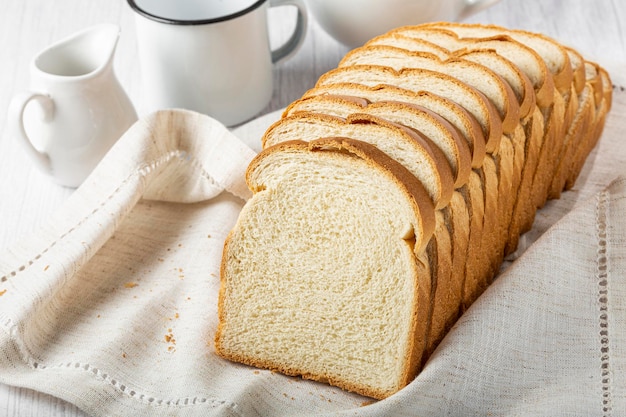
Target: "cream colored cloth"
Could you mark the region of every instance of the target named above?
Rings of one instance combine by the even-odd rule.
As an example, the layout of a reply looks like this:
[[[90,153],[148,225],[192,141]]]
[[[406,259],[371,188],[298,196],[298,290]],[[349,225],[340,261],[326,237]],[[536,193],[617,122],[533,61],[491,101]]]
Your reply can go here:
[[[0,381],[26,387],[62,397],[94,416],[301,416],[313,415],[382,416],[560,415],[615,416],[626,414],[626,180],[617,177],[626,163],[626,147],[623,136],[626,126],[626,94],[617,90],[603,138],[592,154],[574,190],[539,211],[533,231],[524,236],[525,253],[512,263],[448,334],[418,378],[398,394],[378,402],[317,383],[231,363],[216,356],[213,349],[222,244],[248,195],[243,179],[244,169],[258,147],[261,134],[277,113],[237,129],[241,141],[207,117],[185,112],[162,112],[138,122],[115,146],[90,178],[36,234],[0,255]]]

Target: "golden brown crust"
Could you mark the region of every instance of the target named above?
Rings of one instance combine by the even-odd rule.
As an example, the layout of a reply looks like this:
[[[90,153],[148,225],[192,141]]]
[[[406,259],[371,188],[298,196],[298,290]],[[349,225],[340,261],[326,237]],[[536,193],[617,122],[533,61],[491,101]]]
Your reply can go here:
[[[577,94],[580,94],[584,88],[586,83],[586,75],[584,62],[585,62],[582,56],[579,52],[574,49],[570,47],[564,46],[565,49],[570,56],[570,62],[572,63],[573,77],[573,83]],[[571,58],[574,57],[574,59]]]
[[[412,45],[415,50],[419,50],[433,54],[442,59],[448,58],[450,55],[450,51],[443,47],[432,42],[421,39],[413,38],[404,35],[400,33],[387,32],[387,33],[378,36],[365,43],[364,46],[381,45],[385,45],[390,38],[400,42]]]
[[[437,56],[442,60],[448,60],[454,57],[466,58],[468,57],[475,58],[471,61],[478,63],[485,62],[476,58],[481,56],[490,60],[500,60],[502,65],[508,66],[512,72],[516,73],[518,83],[522,85],[523,89],[520,93],[518,98],[519,109],[520,115],[518,118],[511,116],[504,122],[504,126],[505,131],[511,128],[511,123],[517,124],[520,117],[523,118],[527,116],[535,104],[535,97],[534,90],[530,81],[524,73],[520,71],[518,67],[499,55],[495,51],[488,49],[472,49],[450,50],[431,42],[419,38],[409,37],[400,33],[390,32],[375,38],[371,41],[365,44],[365,47],[376,45],[386,45],[404,49],[414,52],[428,52]],[[490,65],[484,64],[485,67],[490,68]],[[437,33],[437,28],[431,31]]]
[[[553,49],[558,52],[562,60],[560,68],[553,72],[553,76],[555,88],[563,94],[568,94],[571,86],[574,81],[574,74],[569,56],[565,47],[551,38],[543,34],[520,30],[513,30],[514,33],[520,33],[530,37],[534,37],[552,45]]]
[[[506,36],[524,44],[526,43],[519,40],[519,37],[524,37],[541,42],[545,44],[549,44],[552,49],[560,58],[561,63],[558,68],[553,68],[552,72],[555,88],[562,92],[568,92],[573,80],[573,73],[569,57],[564,47],[553,39],[543,34],[517,29],[510,29],[494,24],[468,23],[460,25],[454,22],[435,22],[423,24],[426,26],[432,26],[440,28],[450,28],[461,27],[465,30],[469,29],[482,30],[494,32],[493,36]],[[484,36],[472,36],[470,37],[465,37],[465,39],[480,38]]]
[[[293,115],[280,119],[275,122],[268,128],[264,134],[261,139],[262,147],[264,148],[275,145],[275,143],[268,143],[268,138],[273,137],[274,131],[278,129],[283,124],[285,119],[293,119],[298,118],[303,116],[301,115]],[[330,123],[345,123],[345,118],[342,118],[335,116],[323,114],[313,114],[312,118],[316,119],[323,120]]]
[[[299,112],[313,111],[306,108],[309,103],[314,103],[319,96],[312,96],[310,97],[304,97],[296,100],[286,107],[282,114],[281,118],[285,118],[293,115]],[[368,106],[369,101],[361,97],[353,96],[342,94],[329,94],[323,96],[330,98],[334,101],[345,105],[349,105],[353,107],[362,109]]]
[[[419,132],[396,123],[390,122],[382,118],[367,114],[361,113],[349,115],[346,121],[351,124],[360,124],[369,123],[378,125],[393,130],[399,129],[410,137],[422,148],[423,148],[433,161],[440,176],[441,187],[442,191],[440,200],[435,202],[435,207],[438,209],[447,206],[452,196],[454,189],[454,176],[445,156],[441,150],[428,138]]]
[[[501,66],[507,67],[515,79],[511,79],[508,83],[510,86],[513,81],[521,86],[521,92],[513,91],[519,103],[519,118],[516,122],[519,123],[519,119],[525,119],[531,113],[536,103],[536,98],[534,88],[528,76],[509,60],[503,57],[491,49],[466,49],[457,51],[455,55],[476,62],[484,63],[482,64],[489,67],[488,62],[492,60],[498,61]],[[495,69],[496,73],[499,72]]]

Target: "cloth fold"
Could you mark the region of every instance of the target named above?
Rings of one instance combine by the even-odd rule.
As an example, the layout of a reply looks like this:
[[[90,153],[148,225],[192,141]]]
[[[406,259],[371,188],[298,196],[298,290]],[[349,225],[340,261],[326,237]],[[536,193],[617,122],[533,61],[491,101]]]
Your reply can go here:
[[[176,416],[415,415],[626,415],[626,339],[626,216],[626,179],[619,176],[626,161],[621,135],[626,125],[626,95],[617,91],[604,134],[585,167],[575,189],[548,203],[538,214],[532,231],[524,235],[526,252],[506,267],[498,278],[451,330],[416,380],[398,394],[378,402],[322,384],[228,362],[214,355],[213,339],[217,325],[217,301],[222,245],[249,193],[244,182],[245,167],[255,154],[262,132],[280,113],[272,114],[234,131],[240,139],[211,118],[180,110],[162,111],[139,121],[120,140],[84,184],[37,233],[0,253],[0,382],[35,389],[70,401],[90,415]]]

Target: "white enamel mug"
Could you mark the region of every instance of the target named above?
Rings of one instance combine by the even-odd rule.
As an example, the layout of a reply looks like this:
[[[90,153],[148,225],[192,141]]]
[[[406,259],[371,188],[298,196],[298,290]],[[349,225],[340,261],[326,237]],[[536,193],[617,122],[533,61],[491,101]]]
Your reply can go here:
[[[360,46],[374,37],[398,27],[436,21],[455,21],[463,19],[498,2],[500,0],[307,0],[307,6],[318,23],[328,34],[341,43],[352,48]]]
[[[273,65],[285,60],[293,55],[303,43],[307,27],[307,14],[303,0],[128,0],[129,5],[136,13],[136,26],[140,67],[143,84],[141,110],[147,112],[169,108],[182,108],[206,114],[229,126],[237,125],[254,117],[270,102],[273,89]],[[297,9],[297,21],[292,35],[282,46],[275,50],[270,49],[268,30],[268,7],[294,5]]]

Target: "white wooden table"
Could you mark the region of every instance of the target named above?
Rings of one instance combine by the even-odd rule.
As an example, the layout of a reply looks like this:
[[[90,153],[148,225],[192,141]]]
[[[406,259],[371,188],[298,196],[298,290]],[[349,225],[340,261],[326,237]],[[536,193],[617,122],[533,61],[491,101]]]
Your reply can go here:
[[[115,61],[116,74],[134,103],[140,103],[141,89],[134,35],[133,15],[125,0],[32,0],[26,1],[0,0],[0,248],[6,248],[33,230],[74,191],[55,185],[35,168],[8,132],[6,111],[11,97],[14,93],[27,88],[29,61],[39,50],[60,39],[88,26],[104,22],[117,23],[122,28]],[[502,0],[499,4],[472,17],[472,22],[493,23],[509,27],[542,32],[579,50],[588,59],[595,60],[609,69],[616,85],[626,87],[626,0]],[[274,70],[275,83],[273,99],[263,113],[282,108],[297,98],[312,85],[321,74],[335,67],[348,49],[332,40],[312,19],[304,46],[294,57]],[[0,384],[0,416],[85,416],[82,412],[72,405],[48,395],[17,387]],[[271,11],[271,28],[270,39],[278,44],[290,33],[295,15],[288,9]]]

